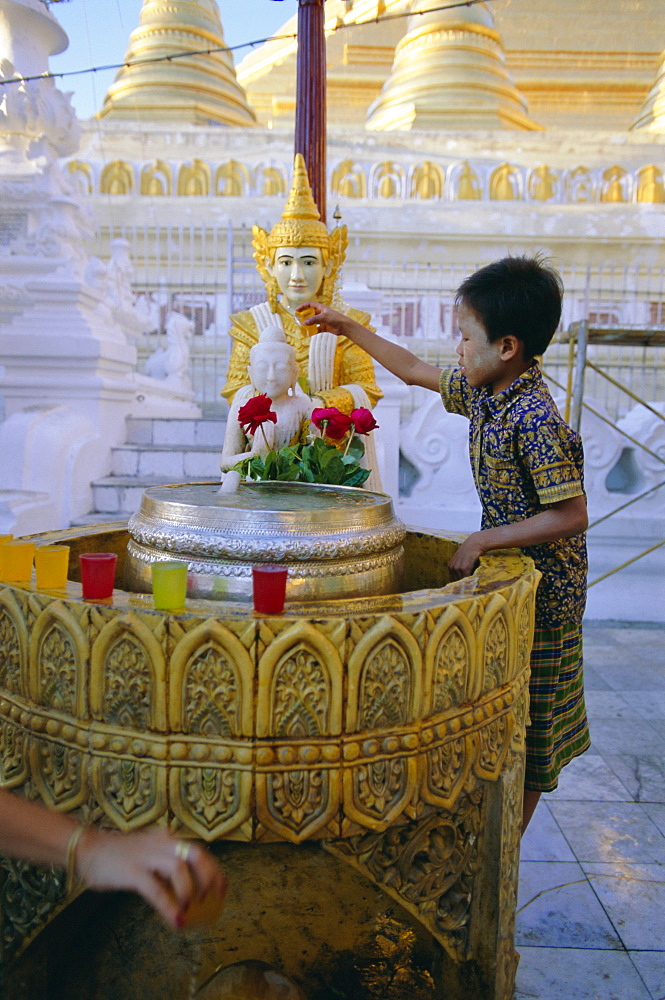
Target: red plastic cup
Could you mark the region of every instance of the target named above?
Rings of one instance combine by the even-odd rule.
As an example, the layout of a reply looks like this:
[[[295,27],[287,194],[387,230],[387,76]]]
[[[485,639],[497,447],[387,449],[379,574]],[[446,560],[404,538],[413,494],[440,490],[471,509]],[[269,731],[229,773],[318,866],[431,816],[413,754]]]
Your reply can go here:
[[[288,571],[286,567],[274,565],[260,565],[252,567],[253,587],[253,599],[255,611],[265,614],[278,614],[284,611],[286,584]]]
[[[81,572],[82,592],[83,599],[90,600],[103,600],[111,597],[114,586],[117,557],[116,553],[84,553],[79,556]]]

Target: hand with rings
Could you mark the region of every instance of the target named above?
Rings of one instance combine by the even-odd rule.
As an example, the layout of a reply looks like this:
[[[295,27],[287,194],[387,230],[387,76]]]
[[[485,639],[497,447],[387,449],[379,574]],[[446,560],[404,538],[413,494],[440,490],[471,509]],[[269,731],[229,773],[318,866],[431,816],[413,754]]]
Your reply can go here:
[[[225,875],[212,854],[199,842],[176,838],[163,827],[121,835],[89,828],[81,838],[78,847],[78,873],[90,888],[134,890],[144,897],[172,927],[181,928],[196,923],[211,922],[221,914],[227,887]]]
[[[187,863],[191,852],[190,844],[186,841],[177,839],[175,847],[175,854],[177,858]]]
[[[138,892],[173,927],[216,919],[221,912],[227,885],[225,875],[211,852],[198,842],[177,837],[163,827],[122,834],[80,825],[70,816],[48,809],[40,803],[29,801],[0,787],[0,853],[39,864],[56,865],[66,870],[68,887],[72,889],[77,882],[96,890],[128,890]]]

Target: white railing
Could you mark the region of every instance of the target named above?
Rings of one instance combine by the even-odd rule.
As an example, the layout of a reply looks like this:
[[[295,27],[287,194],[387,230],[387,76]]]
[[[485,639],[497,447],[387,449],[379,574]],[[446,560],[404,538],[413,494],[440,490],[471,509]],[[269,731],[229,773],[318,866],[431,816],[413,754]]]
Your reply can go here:
[[[107,259],[110,240],[120,236],[130,241],[136,292],[149,298],[155,319],[154,331],[146,335],[139,352],[142,361],[160,342],[169,310],[181,312],[193,320],[195,329],[191,354],[192,378],[198,402],[205,414],[212,416],[226,412],[218,394],[225,377],[228,354],[228,315],[264,299],[264,289],[253,262],[250,231],[243,229],[191,226],[145,226],[108,229],[99,235],[97,254]],[[346,288],[367,288],[374,297],[373,321],[431,363],[446,364],[455,360],[456,319],[455,288],[482,262],[448,265],[377,257],[362,263],[354,262],[352,246],[342,279]],[[561,271],[566,291],[561,326],[562,332],[581,318],[602,326],[665,326],[665,269],[639,265],[609,264],[598,267],[563,266]],[[641,398],[653,401],[665,400],[665,372],[659,348],[621,347],[609,343],[590,347],[589,358]],[[614,420],[624,416],[630,399],[589,371],[585,391],[599,400]],[[546,354],[546,368],[561,385],[567,385],[568,345],[554,343]],[[403,404],[403,415],[409,415],[419,398],[411,393]],[[353,292],[346,296],[353,303]]]

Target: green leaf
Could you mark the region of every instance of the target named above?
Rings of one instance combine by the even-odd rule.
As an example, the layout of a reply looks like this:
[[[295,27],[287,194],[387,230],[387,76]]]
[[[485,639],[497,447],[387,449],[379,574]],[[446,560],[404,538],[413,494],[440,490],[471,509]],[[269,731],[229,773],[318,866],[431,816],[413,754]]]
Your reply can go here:
[[[345,478],[343,485],[358,487],[362,485],[367,479],[369,477],[370,471],[366,469],[358,468],[350,475]]]
[[[342,457],[336,449],[332,449],[331,451],[323,453],[320,458],[320,463],[322,468],[325,468],[336,463],[337,461],[341,461]]]
[[[356,435],[352,439],[347,452],[347,456],[352,456],[358,464],[365,453],[365,447],[361,438]]]

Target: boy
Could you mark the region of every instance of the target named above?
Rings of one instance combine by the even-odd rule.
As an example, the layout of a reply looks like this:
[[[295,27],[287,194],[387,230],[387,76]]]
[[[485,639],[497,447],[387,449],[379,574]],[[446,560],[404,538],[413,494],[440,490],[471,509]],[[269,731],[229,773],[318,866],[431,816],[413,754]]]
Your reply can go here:
[[[440,369],[424,362],[407,350],[384,339],[327,306],[311,303],[316,313],[305,323],[347,337],[406,383],[439,391],[446,409],[469,417],[471,466],[483,510],[481,528],[464,539],[448,566],[454,580],[472,574],[483,552],[517,546],[533,559],[542,576],[537,594],[534,644],[531,660],[530,701],[522,833],[526,828],[542,793],[555,789],[561,767],[590,747],[583,690],[581,621],[585,606],[587,561],[584,533],[588,523],[583,482],[583,458],[580,437],[560,418],[534,358],[544,353],[558,327],[563,289],[558,275],[538,258],[508,257],[480,269],[464,281],[457,291],[460,367]]]

